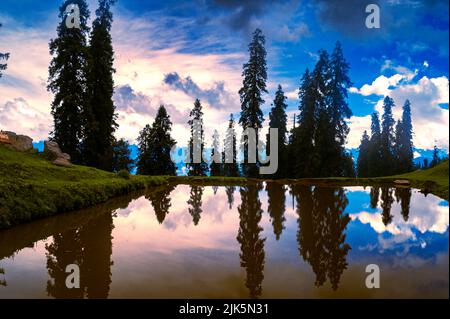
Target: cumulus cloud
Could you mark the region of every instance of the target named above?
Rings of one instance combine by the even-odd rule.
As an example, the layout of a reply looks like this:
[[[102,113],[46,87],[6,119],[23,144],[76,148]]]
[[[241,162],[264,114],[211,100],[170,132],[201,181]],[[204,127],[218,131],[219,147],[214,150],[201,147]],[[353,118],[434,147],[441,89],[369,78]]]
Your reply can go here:
[[[52,124],[51,119],[48,115],[29,105],[25,99],[20,97],[7,102],[0,106],[0,129],[6,131],[12,131],[21,134],[27,135],[31,137],[36,141],[43,140],[48,138],[48,134],[51,129]]]
[[[417,72],[394,64],[389,60],[382,65],[382,70],[390,69],[400,72],[388,77],[381,75],[370,84],[365,84],[359,88],[351,88],[350,92],[354,94],[359,94],[364,96],[375,95],[380,97],[375,106],[375,110],[382,114],[382,110],[383,100],[385,96],[389,96],[393,98],[396,104],[393,110],[394,118],[398,119],[401,117],[403,104],[408,98],[411,102],[412,116],[414,135],[413,140],[415,147],[423,149],[431,149],[435,144],[440,148],[448,150],[449,144],[449,137],[448,133],[449,121],[449,111],[440,106],[449,103],[449,82],[446,76],[431,78],[424,76],[417,80]],[[364,130],[370,131],[370,117],[357,117],[355,116],[350,119],[349,124],[351,130],[348,143],[348,147],[358,147],[360,139]]]

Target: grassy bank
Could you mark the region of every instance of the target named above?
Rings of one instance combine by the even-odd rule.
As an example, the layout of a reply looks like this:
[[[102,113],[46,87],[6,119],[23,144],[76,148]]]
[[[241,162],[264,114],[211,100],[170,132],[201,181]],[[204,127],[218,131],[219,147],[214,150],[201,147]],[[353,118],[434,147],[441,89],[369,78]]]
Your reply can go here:
[[[109,199],[153,186],[162,186],[169,183],[178,184],[196,184],[210,186],[243,185],[265,180],[249,179],[238,177],[233,178],[221,177],[159,177],[137,176],[121,177],[115,174],[83,166],[74,166],[67,168],[55,166],[36,153],[21,153],[10,150],[0,144],[0,229],[60,213],[88,207],[104,202]],[[431,169],[396,176],[375,178],[331,178],[309,179],[291,179],[272,181],[273,182],[291,184],[298,183],[331,186],[354,186],[391,185],[396,180],[402,179],[410,181],[412,187],[420,189],[426,193],[432,193],[448,201],[449,191],[449,165],[446,161]]]
[[[70,211],[87,207],[104,202],[111,198],[144,188],[166,184],[168,180],[166,177],[156,177],[130,176],[129,179],[120,177],[116,174],[81,166],[73,166],[69,168],[58,167],[45,160],[41,155],[34,153],[21,153],[10,150],[0,144],[0,228],[6,228],[29,221],[53,215],[57,213]]]

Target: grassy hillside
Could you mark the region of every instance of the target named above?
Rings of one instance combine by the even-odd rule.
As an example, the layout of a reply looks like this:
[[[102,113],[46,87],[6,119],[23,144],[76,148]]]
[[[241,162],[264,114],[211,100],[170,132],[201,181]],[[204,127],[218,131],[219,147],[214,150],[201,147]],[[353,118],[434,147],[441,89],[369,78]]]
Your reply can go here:
[[[133,191],[153,186],[160,186],[169,183],[181,184],[222,185],[240,185],[254,182],[259,180],[241,178],[213,177],[163,177],[131,176],[127,178],[92,168],[81,166],[73,166],[69,168],[58,167],[45,160],[40,153],[18,153],[0,145],[0,229],[9,227],[29,221],[98,204],[120,195],[128,194]],[[396,179],[408,179],[413,187],[421,189],[425,192],[430,192],[448,200],[449,174],[449,162],[445,161],[434,168],[391,177],[354,179],[355,178],[336,178],[288,180],[280,180],[275,182],[291,184],[296,183],[303,183],[321,185],[340,185],[338,186],[391,184]]]
[[[63,212],[91,206],[105,201],[116,196],[123,195],[135,190],[167,183],[167,177],[156,177],[130,176],[129,179],[120,177],[116,174],[106,172],[92,168],[80,166],[73,166],[69,168],[58,167],[45,160],[39,153],[21,153],[10,150],[0,144],[0,229],[9,227],[17,224]]]

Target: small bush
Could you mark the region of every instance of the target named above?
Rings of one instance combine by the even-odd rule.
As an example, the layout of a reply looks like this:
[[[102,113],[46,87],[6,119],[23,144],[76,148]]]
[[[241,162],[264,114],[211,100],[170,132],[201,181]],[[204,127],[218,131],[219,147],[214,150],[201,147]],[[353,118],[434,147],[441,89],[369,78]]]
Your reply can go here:
[[[127,180],[130,179],[130,173],[125,169],[120,170],[117,174],[118,176],[119,177]]]

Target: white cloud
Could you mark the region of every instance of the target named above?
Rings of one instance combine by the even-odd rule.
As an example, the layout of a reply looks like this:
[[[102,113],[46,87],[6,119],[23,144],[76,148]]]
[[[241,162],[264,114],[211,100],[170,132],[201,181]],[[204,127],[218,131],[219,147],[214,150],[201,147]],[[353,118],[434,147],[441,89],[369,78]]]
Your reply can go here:
[[[381,96],[374,108],[381,114],[384,96],[388,95],[394,99],[396,106],[393,110],[394,118],[399,119],[402,113],[402,105],[408,98],[411,103],[414,136],[413,140],[415,147],[426,149],[431,149],[436,144],[440,148],[448,150],[449,142],[448,128],[449,126],[449,111],[445,109],[441,108],[439,104],[449,103],[449,82],[446,76],[431,78],[424,76],[414,83],[408,80],[408,75],[402,74],[396,74],[388,78],[382,75],[373,81],[372,84],[365,84],[359,89],[352,89],[351,92],[360,94],[364,96],[373,94]],[[370,131],[370,120],[367,116],[363,118],[355,117],[350,118],[350,127],[351,129],[348,146],[353,148],[357,146],[364,130]]]

